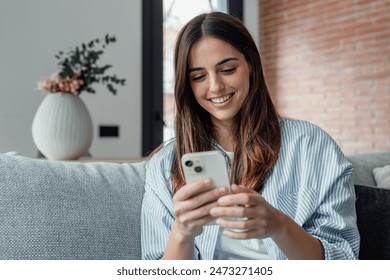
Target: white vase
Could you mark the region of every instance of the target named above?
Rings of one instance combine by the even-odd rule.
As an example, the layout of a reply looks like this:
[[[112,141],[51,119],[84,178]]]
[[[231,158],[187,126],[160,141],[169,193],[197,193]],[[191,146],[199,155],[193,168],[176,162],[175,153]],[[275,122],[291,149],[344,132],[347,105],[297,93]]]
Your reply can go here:
[[[92,143],[93,133],[93,129],[91,117],[87,108],[81,98],[70,94],[50,93],[44,98],[37,111],[32,124],[32,134],[35,145],[46,158],[52,160],[70,160],[79,158],[88,151]]]

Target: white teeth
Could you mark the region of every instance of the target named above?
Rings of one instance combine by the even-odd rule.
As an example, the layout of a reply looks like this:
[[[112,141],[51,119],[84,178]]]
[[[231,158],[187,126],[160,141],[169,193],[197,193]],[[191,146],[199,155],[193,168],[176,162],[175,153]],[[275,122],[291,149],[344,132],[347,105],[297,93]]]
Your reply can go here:
[[[227,101],[228,100],[234,95],[232,94],[230,94],[222,97],[210,99],[213,103],[220,104]]]

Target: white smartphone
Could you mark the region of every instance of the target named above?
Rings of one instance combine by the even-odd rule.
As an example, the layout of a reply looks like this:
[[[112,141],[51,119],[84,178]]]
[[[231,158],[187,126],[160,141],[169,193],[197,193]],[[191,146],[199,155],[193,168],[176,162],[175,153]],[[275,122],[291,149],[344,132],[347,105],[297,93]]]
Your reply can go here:
[[[230,187],[230,183],[225,159],[224,155],[219,151],[208,151],[202,152],[188,153],[183,155],[181,161],[185,178],[187,183],[191,183],[200,179],[210,178],[214,187]]]
[[[181,161],[186,182],[191,183],[198,180],[207,178],[211,179],[214,187],[228,187],[230,190],[230,182],[227,169],[225,158],[221,151],[208,151],[202,152],[188,153],[183,155]],[[215,219],[205,225],[215,225]]]
[[[230,182],[227,168],[225,158],[221,151],[211,151],[190,153],[184,154],[181,161],[185,178],[187,183],[190,183],[199,180],[199,179],[210,178],[214,187],[228,187],[230,191],[231,186]],[[225,219],[236,220],[245,220],[248,218],[242,217],[243,218],[231,217],[225,217]],[[215,219],[205,225],[215,225]],[[234,229],[229,230],[241,232],[246,230]]]

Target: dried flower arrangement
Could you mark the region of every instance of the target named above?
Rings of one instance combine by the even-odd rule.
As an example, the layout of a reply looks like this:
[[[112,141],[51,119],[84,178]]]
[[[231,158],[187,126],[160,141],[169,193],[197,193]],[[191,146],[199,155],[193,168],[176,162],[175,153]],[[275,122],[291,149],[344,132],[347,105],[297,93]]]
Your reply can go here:
[[[38,83],[38,89],[54,93],[58,92],[63,94],[67,93],[69,94],[78,95],[83,91],[91,93],[95,93],[95,89],[91,85],[95,83],[101,83],[105,85],[109,91],[115,95],[117,91],[113,84],[125,85],[125,79],[120,79],[115,76],[117,75],[105,75],[105,73],[112,65],[97,66],[97,61],[104,52],[103,50],[111,43],[116,42],[116,38],[108,34],[102,39],[95,39],[86,44],[82,44],[66,52],[60,51],[55,57],[59,60],[58,65],[60,69],[59,73],[55,73],[49,78]]]

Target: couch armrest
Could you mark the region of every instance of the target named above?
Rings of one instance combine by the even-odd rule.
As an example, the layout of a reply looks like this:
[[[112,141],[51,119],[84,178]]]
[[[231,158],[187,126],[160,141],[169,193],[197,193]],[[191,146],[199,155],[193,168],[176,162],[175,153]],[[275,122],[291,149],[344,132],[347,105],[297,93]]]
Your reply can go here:
[[[144,163],[119,164],[115,163],[84,163],[53,161],[34,159],[14,155],[0,154],[0,259],[55,259],[60,260],[73,259],[141,259],[140,232],[140,214],[144,189]]]

